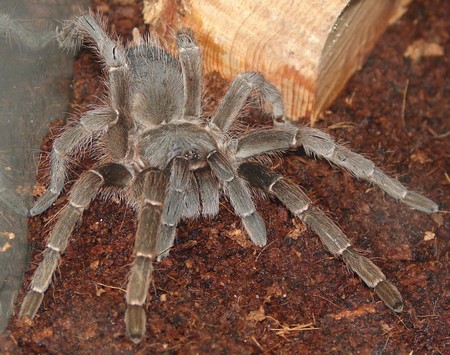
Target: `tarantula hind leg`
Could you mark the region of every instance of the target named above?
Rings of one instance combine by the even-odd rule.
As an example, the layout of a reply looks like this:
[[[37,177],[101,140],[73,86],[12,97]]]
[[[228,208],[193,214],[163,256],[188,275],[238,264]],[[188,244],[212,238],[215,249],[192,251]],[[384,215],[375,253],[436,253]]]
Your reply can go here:
[[[65,21],[62,28],[58,30],[57,39],[61,48],[69,51],[72,50],[78,50],[82,43],[86,41],[96,46],[98,51],[99,56],[103,59],[108,68],[118,68],[125,65],[125,52],[122,47],[108,36],[103,27],[101,19],[89,14],[82,14],[69,21]]]
[[[341,257],[344,261],[369,287],[373,288],[378,295],[389,308],[396,312],[401,312],[403,309],[403,303],[401,295],[397,288],[387,280],[385,276],[377,266],[367,258],[359,254],[352,248],[349,240],[339,228],[321,211],[313,206],[311,200],[302,192],[300,188],[289,180],[281,176],[270,169],[256,163],[244,163],[239,166],[238,170],[239,174],[249,181],[252,186],[260,188],[266,192],[275,196],[297,217],[301,220],[312,230],[318,235],[322,242],[333,255]]]
[[[43,253],[44,258],[36,270],[31,281],[30,290],[25,297],[19,315],[20,317],[27,316],[33,319],[41,304],[44,294],[51,282],[52,276],[58,265],[60,259],[68,244],[70,236],[77,223],[81,218],[84,210],[87,208],[102,186],[113,186],[122,187],[126,186],[132,177],[130,172],[123,166],[119,164],[109,163],[92,169],[82,174],[78,181],[74,185],[70,193],[69,201],[62,209],[59,214],[59,218],[52,230],[46,248]]]

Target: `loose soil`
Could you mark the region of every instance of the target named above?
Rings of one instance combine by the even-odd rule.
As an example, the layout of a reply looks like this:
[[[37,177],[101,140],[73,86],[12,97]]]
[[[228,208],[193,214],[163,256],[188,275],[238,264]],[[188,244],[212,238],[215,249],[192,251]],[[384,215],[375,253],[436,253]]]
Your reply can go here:
[[[364,182],[355,180],[347,173],[332,167],[326,162],[308,158],[300,149],[273,161],[275,169],[302,186],[314,200],[345,232],[358,250],[376,262],[401,291],[406,305],[403,314],[395,314],[339,260],[327,253],[316,235],[304,228],[278,201],[258,198],[256,205],[267,224],[269,244],[261,250],[247,240],[238,217],[234,215],[228,202],[222,201],[219,215],[212,220],[200,219],[180,222],[177,241],[168,258],[157,263],[147,305],[147,336],[139,345],[132,344],[125,335],[124,317],[126,280],[133,258],[132,253],[136,214],[130,208],[116,201],[96,199],[85,213],[82,222],[75,232],[36,318],[32,322],[13,318],[6,332],[0,339],[4,353],[215,353],[415,353],[440,354],[449,353],[449,195],[449,55],[450,2],[417,0],[411,4],[407,13],[387,30],[362,69],[356,73],[336,102],[317,124],[358,152],[363,153],[410,188],[420,191],[438,203],[444,212],[430,215],[411,210]],[[28,286],[33,272],[40,261],[52,220],[67,199],[67,192],[78,175],[95,161],[91,156],[76,158],[66,191],[49,210],[29,221],[32,264],[25,276],[24,289]],[[89,51],[82,51],[77,57],[74,67],[72,108],[84,111],[98,103],[104,90],[98,79],[102,69]],[[109,16],[109,27],[126,39],[130,38],[132,29],[146,30],[141,14],[142,3],[95,0],[93,6]],[[210,113],[226,90],[228,82],[215,73],[206,73],[205,112]],[[403,56],[408,47],[419,39],[444,46],[444,55],[423,56],[414,62]],[[269,118],[251,109],[242,120],[244,125],[269,124]],[[63,117],[55,121],[42,147],[43,152],[49,152],[55,135],[63,125]],[[44,158],[39,166],[38,185],[45,185],[48,165]],[[20,291],[19,305],[25,294]]]

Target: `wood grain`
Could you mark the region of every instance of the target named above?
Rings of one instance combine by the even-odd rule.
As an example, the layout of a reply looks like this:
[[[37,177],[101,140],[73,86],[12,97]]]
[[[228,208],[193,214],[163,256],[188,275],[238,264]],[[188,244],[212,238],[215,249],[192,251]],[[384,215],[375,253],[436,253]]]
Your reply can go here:
[[[260,71],[281,90],[285,102],[287,114],[294,120],[304,117],[314,121],[324,109],[331,105],[352,74],[361,67],[366,57],[390,22],[401,14],[409,1],[401,0],[334,0],[330,1],[312,0],[296,1],[288,0],[243,2],[235,0],[178,1],[174,0],[145,0],[144,5],[144,18],[158,36],[166,39],[174,33],[173,29],[181,27],[189,27],[193,29],[203,49],[203,64],[206,72],[217,70],[227,79],[231,79],[238,73],[251,70]]]

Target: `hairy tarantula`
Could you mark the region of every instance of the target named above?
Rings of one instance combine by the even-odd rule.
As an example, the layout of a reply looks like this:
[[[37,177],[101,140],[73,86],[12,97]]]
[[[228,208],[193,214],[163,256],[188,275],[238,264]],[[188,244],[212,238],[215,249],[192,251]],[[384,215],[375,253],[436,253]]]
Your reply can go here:
[[[248,72],[238,75],[210,119],[202,118],[201,105],[202,71],[200,51],[190,31],[182,30],[177,35],[178,59],[146,40],[138,39],[134,46],[124,47],[109,37],[97,20],[90,15],[80,15],[65,25],[57,36],[63,49],[77,47],[84,41],[92,44],[108,72],[109,95],[106,104],[85,113],[78,124],[67,130],[54,142],[51,157],[51,181],[48,189],[35,203],[29,214],[36,215],[44,211],[56,200],[64,185],[68,157],[96,137],[103,154],[99,162],[81,175],[70,192],[69,202],[63,207],[48,240],[43,260],[35,272],[20,312],[21,316],[34,317],[75,226],[92,200],[102,188],[114,188],[122,190],[129,203],[136,208],[138,219],[134,251],[135,259],[130,273],[126,294],[127,307],[125,320],[128,337],[137,344],[144,336],[146,325],[144,306],[153,269],[153,262],[166,256],[174,243],[177,225],[180,219],[217,215],[221,191],[228,198],[253,243],[261,247],[267,243],[265,223],[256,210],[249,187],[258,188],[277,198],[297,217],[317,234],[330,253],[341,258],[394,312],[402,312],[403,302],[400,293],[376,265],[353,249],[348,238],[321,210],[317,209],[299,187],[262,164],[256,158],[267,153],[284,151],[302,146],[308,154],[327,159],[332,164],[347,170],[355,176],[377,185],[391,196],[416,209],[429,213],[438,211],[438,206],[426,197],[411,191],[376,167],[371,161],[337,144],[331,136],[317,129],[298,126],[289,122],[284,113],[282,98],[278,90],[258,72]],[[274,128],[251,131],[231,138],[229,131],[252,92],[257,93],[273,114]]]

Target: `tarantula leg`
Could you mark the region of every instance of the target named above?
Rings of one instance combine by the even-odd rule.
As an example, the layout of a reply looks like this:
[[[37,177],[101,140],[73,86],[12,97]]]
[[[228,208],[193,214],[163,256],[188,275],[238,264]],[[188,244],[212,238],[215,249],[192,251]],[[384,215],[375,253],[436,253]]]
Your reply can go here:
[[[237,176],[233,167],[229,160],[219,151],[213,151],[207,156],[207,160],[214,174],[223,182],[225,194],[228,196],[235,212],[241,218],[245,228],[250,238],[255,245],[263,247],[267,243],[265,223],[258,213],[252,200],[252,197],[244,181],[238,176]]]
[[[29,213],[33,216],[41,213],[51,206],[58,196],[63,188],[66,172],[66,162],[69,156],[77,150],[81,150],[86,145],[90,142],[95,134],[106,130],[110,125],[114,124],[117,117],[116,112],[112,109],[108,107],[101,107],[101,108],[89,111],[80,119],[80,123],[68,129],[60,136],[54,142],[51,155],[51,181],[49,186],[45,193],[36,200]]]
[[[202,216],[215,216],[219,211],[219,185],[217,180],[211,173],[210,169],[203,169],[195,171],[195,175],[197,179],[200,192],[201,201],[202,207]]]
[[[140,202],[139,221],[136,236],[134,251],[136,258],[133,264],[128,282],[126,295],[127,309],[125,317],[126,328],[129,336],[133,342],[137,343],[144,337],[146,320],[144,305],[152,275],[153,268],[152,263],[158,254],[157,249],[157,241],[162,212],[163,204],[166,194],[167,176],[161,171],[152,170],[144,172],[145,176],[142,197]]]
[[[410,191],[398,181],[391,178],[378,168],[372,162],[361,155],[353,152],[343,146],[336,144],[331,136],[319,130],[308,127],[299,127],[296,136],[298,143],[303,146],[308,154],[316,154],[341,167],[347,170],[358,178],[367,180],[377,185],[388,194],[415,209],[428,213],[438,212],[438,205],[429,199],[415,192]]]
[[[90,170],[82,174],[80,178],[75,184],[70,193],[69,202],[60,210],[59,218],[52,230],[44,254],[44,258],[35,272],[31,282],[30,289],[23,302],[20,312],[20,317],[25,316],[32,318],[34,317],[42,301],[44,293],[50,284],[52,276],[58,265],[61,256],[64,252],[68,244],[70,236],[77,222],[81,219],[83,212],[89,205],[91,201],[96,195],[102,185],[124,185],[131,179],[131,175],[126,168],[118,164],[108,164]]]
[[[371,261],[367,258],[359,254],[351,248],[351,244],[349,240],[339,228],[320,210],[312,206],[311,200],[302,192],[300,188],[289,180],[279,175],[271,170],[257,163],[242,163],[238,170],[241,175],[250,182],[251,185],[262,189],[266,192],[275,196],[297,217],[303,221],[306,225],[318,235],[322,242],[333,255],[342,257],[344,261],[369,287],[374,288],[375,291],[387,306],[396,312],[401,312],[403,309],[403,303],[401,295],[395,286],[387,280],[385,276],[379,268]]]
[[[301,127],[287,124],[282,128],[275,128],[262,131],[257,131],[251,132],[241,137],[238,141],[236,154],[238,159],[243,159],[275,150],[294,148],[299,146],[303,146],[307,154],[312,155],[314,154],[329,161],[329,162],[347,170],[356,177],[360,179],[364,179],[377,185],[388,194],[415,209],[429,213],[437,212],[438,208],[437,204],[425,197],[415,192],[406,190],[407,188],[397,181],[387,175],[380,169],[375,166],[373,162],[354,152],[336,143],[330,135],[320,130],[308,127]]]
[[[167,196],[163,208],[163,212],[160,233],[157,244],[158,255],[157,259],[158,261],[168,256],[170,248],[172,247],[175,239],[176,229],[178,222],[181,217],[183,212],[185,192],[189,185],[189,181],[192,177],[189,170],[189,161],[182,157],[177,157],[173,159]]]
[[[83,41],[87,41],[95,45],[100,55],[104,60],[106,65],[110,68],[117,68],[126,65],[126,55],[125,50],[109,37],[105,31],[99,23],[101,23],[101,18],[96,19],[90,14],[83,14],[69,21],[67,21],[59,32],[57,38],[61,48],[69,50],[75,49],[76,50],[80,47]]]
[[[200,203],[200,192],[197,180],[193,175],[189,180],[188,185],[185,190],[183,198],[183,209],[181,215],[184,218],[190,219],[191,218],[195,218],[199,216],[201,208]]]
[[[185,109],[184,116],[199,118],[201,114],[202,67],[200,50],[195,41],[192,31],[188,29],[183,29],[177,33],[177,45],[179,49],[179,60],[182,68],[184,87],[184,96],[185,104],[184,102]]]
[[[101,19],[95,17],[90,14],[84,14],[74,18],[73,20],[67,21],[58,34],[58,41],[61,47],[67,49],[78,49],[84,40],[94,44],[98,51],[98,54],[105,64],[109,73],[109,98],[112,106],[117,113],[120,113],[121,123],[125,124],[128,128],[132,124],[127,114],[130,110],[129,105],[128,93],[130,84],[129,80],[130,76],[126,53],[121,44],[111,39],[104,30],[101,24]]]
[[[236,155],[237,159],[244,159],[276,150],[286,150],[295,147],[295,130],[288,130],[279,128],[266,129],[268,130],[252,131],[243,135],[238,139],[236,151]]]
[[[265,79],[261,73],[255,72],[248,72],[237,75],[220,104],[214,113],[210,123],[213,128],[217,128],[224,132],[228,131],[236,119],[239,113],[244,106],[251,92],[256,89],[261,97],[262,101],[267,102],[271,107],[275,122],[284,122],[284,105],[280,93],[276,87]]]
[[[423,212],[428,213],[434,213],[439,211],[439,206],[435,202],[428,198],[414,191],[409,191],[406,187],[396,180],[390,177],[386,174],[379,168],[375,167],[373,175],[367,179],[380,187],[380,188],[393,197],[399,200],[410,207]]]

